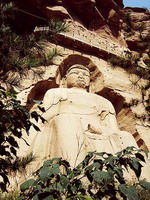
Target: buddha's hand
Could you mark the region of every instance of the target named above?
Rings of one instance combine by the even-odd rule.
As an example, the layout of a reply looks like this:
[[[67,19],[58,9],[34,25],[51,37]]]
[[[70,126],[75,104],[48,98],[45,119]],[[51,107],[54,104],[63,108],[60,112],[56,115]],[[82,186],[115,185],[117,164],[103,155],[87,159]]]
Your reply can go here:
[[[87,131],[93,134],[108,135],[106,136],[114,134],[114,132],[112,132],[112,130],[106,127],[102,126],[97,127],[90,124],[88,124],[88,130]]]

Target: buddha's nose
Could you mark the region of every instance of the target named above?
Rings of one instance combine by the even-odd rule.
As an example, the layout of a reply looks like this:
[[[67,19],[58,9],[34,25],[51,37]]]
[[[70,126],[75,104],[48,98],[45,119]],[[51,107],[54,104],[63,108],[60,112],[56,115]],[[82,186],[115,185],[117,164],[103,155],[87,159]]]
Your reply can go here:
[[[83,73],[80,72],[78,75],[78,78],[82,78],[83,80],[84,76],[83,78]]]

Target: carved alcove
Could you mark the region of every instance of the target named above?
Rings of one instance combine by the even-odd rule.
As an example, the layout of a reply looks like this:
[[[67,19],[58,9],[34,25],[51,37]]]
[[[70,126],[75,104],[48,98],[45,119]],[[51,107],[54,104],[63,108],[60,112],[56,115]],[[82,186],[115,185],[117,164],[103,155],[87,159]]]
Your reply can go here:
[[[46,91],[52,88],[65,87],[65,75],[70,66],[77,64],[83,65],[88,67],[91,73],[91,82],[89,92],[95,93],[109,100],[113,105],[116,111],[118,124],[119,125],[119,129],[122,130],[129,132],[133,135],[139,147],[143,149],[147,149],[147,148],[144,142],[141,138],[139,134],[136,129],[135,122],[134,114],[130,108],[124,108],[124,106],[125,98],[118,93],[114,91],[114,90],[107,87],[104,87],[103,82],[103,76],[96,65],[92,62],[90,58],[81,55],[75,54],[71,54],[59,64],[59,72],[55,78],[47,80],[44,80],[37,82],[31,90],[28,96],[27,101],[27,108],[30,110],[34,104],[34,100],[42,101]]]
[[[27,98],[27,102],[26,106],[29,111],[33,106],[35,104],[34,100],[42,101],[47,90],[51,89],[52,88],[56,88],[60,86],[56,83],[55,79],[50,79],[48,80],[43,80],[36,83],[29,93]]]

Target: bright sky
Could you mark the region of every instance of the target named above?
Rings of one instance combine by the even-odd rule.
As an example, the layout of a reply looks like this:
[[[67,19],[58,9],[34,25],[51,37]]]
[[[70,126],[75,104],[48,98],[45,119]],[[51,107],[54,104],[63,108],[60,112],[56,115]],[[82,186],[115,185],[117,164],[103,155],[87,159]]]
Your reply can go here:
[[[127,6],[132,7],[139,7],[144,8],[142,7],[149,9],[150,11],[150,0],[123,0],[124,6],[125,7],[129,7]]]

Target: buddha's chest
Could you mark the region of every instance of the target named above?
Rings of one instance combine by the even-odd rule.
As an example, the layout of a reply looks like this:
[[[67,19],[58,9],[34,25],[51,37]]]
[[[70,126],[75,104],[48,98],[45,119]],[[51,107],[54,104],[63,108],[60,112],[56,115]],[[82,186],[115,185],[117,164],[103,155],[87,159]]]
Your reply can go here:
[[[60,102],[59,109],[60,107],[60,112],[66,113],[66,112],[70,113],[84,114],[94,114],[98,113],[98,104],[96,96],[93,94],[86,93],[82,93],[74,92],[75,93],[69,92],[66,99],[62,99]]]

